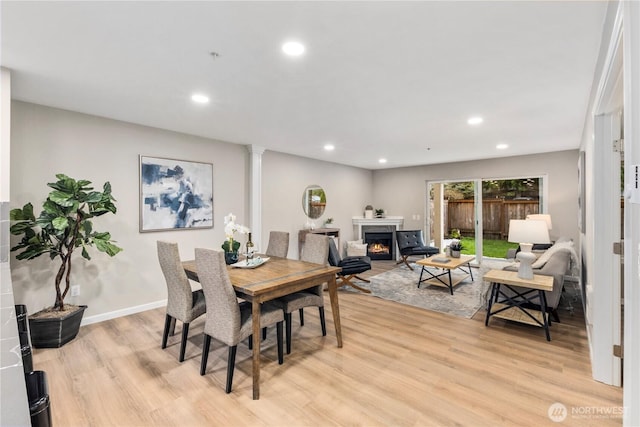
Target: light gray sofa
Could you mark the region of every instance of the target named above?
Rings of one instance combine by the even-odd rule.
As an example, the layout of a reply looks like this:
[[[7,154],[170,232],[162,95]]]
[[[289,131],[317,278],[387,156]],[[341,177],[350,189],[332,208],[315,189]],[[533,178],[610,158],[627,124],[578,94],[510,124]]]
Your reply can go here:
[[[572,258],[576,258],[572,243],[567,239],[559,240],[546,251],[552,251],[544,257],[549,259],[539,268],[533,268],[534,274],[553,276],[553,290],[545,292],[548,310],[551,314],[556,322],[560,322],[557,310],[564,286],[564,278],[570,271]],[[518,265],[504,267],[505,270],[514,271],[518,271]],[[512,296],[514,294],[505,288],[505,294]]]

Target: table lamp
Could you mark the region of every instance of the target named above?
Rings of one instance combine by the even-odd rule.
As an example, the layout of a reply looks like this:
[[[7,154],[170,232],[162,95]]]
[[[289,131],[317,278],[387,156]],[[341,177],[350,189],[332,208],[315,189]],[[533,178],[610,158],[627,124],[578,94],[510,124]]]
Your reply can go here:
[[[531,251],[534,243],[550,243],[547,223],[543,220],[530,220],[510,220],[508,240],[510,242],[519,243],[521,250],[516,257],[520,262],[518,273],[518,277],[524,279],[533,279],[532,263],[536,260],[536,256]]]
[[[551,216],[548,214],[530,214],[526,216],[527,221],[528,220],[543,220],[546,222],[548,230],[552,230],[552,225]],[[542,243],[540,242],[535,242],[538,243]]]

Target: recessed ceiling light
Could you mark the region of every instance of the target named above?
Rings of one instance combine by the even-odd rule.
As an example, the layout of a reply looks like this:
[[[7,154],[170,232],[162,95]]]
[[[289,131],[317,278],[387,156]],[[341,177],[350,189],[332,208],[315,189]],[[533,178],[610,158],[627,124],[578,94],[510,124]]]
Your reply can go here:
[[[191,98],[193,102],[204,104],[209,103],[209,97],[205,95],[201,94],[193,94]]]
[[[468,119],[467,123],[470,125],[477,125],[483,123],[483,118],[478,116],[474,117],[472,117]]]
[[[329,151],[333,151],[335,148],[336,147],[332,144],[328,144],[330,143],[324,145],[324,150]]]
[[[509,147],[508,144],[504,143],[501,143],[496,145],[496,149],[503,150],[508,148]]]
[[[298,56],[302,55],[305,51],[305,47],[301,43],[293,41],[289,41],[291,42],[287,42],[282,45],[282,51],[286,54],[290,56]]]
[[[387,163],[387,159],[383,158],[380,158],[379,161],[380,164],[384,164]]]

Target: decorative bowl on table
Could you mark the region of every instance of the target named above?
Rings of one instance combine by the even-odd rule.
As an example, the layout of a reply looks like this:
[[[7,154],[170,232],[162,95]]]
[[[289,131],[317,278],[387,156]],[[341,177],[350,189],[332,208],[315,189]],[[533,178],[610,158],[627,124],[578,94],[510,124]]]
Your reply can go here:
[[[268,257],[264,258],[260,257],[256,257],[252,259],[247,259],[231,264],[231,267],[242,268],[247,268],[249,269],[258,267],[266,263],[270,258]]]

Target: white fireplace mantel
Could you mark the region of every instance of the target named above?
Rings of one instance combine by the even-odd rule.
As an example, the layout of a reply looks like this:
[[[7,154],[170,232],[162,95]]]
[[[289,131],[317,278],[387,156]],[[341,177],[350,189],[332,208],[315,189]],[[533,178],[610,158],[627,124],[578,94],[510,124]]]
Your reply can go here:
[[[401,230],[403,227],[404,218],[401,216],[387,216],[383,218],[352,217],[352,223],[353,221],[355,239],[359,240],[363,239],[363,227],[388,227],[394,231]],[[400,258],[398,252],[394,250],[394,257],[397,261]],[[393,239],[392,247],[395,248],[395,233],[393,233]],[[365,231],[369,232],[371,230],[367,229]]]
[[[356,238],[358,240],[363,238],[362,233],[362,226],[394,226],[396,231],[402,229],[404,218],[401,216],[387,216],[383,218],[375,218],[353,217],[352,220],[354,227],[355,240]]]

